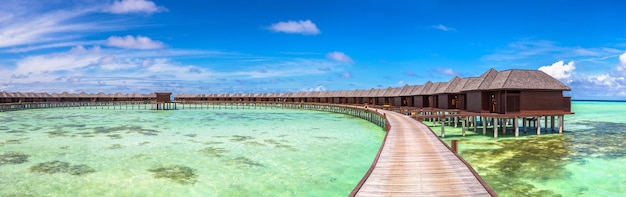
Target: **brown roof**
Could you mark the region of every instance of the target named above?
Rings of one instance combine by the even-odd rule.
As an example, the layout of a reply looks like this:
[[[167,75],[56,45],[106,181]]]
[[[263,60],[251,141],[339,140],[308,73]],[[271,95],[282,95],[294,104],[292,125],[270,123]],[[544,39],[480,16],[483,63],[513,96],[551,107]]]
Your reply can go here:
[[[443,82],[434,82],[436,83],[432,83],[432,84],[428,90],[424,89],[426,90],[422,91],[422,95],[432,95],[437,94],[437,91]],[[447,83],[446,81],[445,83]]]
[[[488,89],[492,90],[509,89],[522,89],[545,90],[572,90],[560,81],[554,78],[542,71],[536,70],[507,70],[505,71],[499,72],[490,85]]]
[[[415,86],[409,94],[410,95],[412,96],[416,95],[420,95],[423,90],[425,86],[423,85],[417,85],[419,86]]]
[[[457,93],[453,91],[458,85],[461,79],[460,77],[456,76],[448,82],[445,88],[446,89],[441,90],[440,94],[441,93]]]
[[[449,82],[449,86],[448,87],[444,92],[445,93],[460,93],[463,88],[468,81],[468,78],[464,78],[456,77],[454,79]]]
[[[399,96],[407,96],[411,95],[411,93],[416,86],[411,86],[407,84],[404,86],[403,86],[399,93]]]

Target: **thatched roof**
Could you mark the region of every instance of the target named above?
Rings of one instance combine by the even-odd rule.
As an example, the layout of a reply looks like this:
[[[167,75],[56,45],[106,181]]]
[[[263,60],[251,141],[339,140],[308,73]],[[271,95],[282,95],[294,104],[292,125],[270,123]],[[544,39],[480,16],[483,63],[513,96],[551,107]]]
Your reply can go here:
[[[571,89],[560,81],[554,78],[542,71],[536,70],[504,70],[506,71],[499,72],[487,89],[494,90],[511,89],[516,90],[520,89],[547,90],[565,90],[569,91]]]
[[[434,82],[436,83],[429,82],[431,83],[430,86],[427,87],[428,89],[425,88],[421,93],[423,95],[434,95],[437,89],[438,89],[442,82]]]

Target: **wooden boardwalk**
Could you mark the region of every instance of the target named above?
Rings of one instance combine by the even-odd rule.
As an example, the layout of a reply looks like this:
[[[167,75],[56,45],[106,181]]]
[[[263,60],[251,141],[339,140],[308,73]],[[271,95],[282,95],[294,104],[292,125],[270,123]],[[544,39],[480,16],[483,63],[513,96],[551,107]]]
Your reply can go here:
[[[406,115],[384,110],[378,110],[378,112],[385,113],[388,121],[391,126],[374,167],[370,174],[364,178],[351,195],[360,196],[496,196],[495,192],[461,159],[454,154],[428,127]]]

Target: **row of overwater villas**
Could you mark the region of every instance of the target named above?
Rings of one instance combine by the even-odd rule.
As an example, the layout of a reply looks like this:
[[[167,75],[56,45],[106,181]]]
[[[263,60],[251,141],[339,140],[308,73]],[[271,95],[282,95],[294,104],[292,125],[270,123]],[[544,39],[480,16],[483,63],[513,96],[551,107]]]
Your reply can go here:
[[[89,94],[84,92],[78,93],[70,93],[66,92],[58,93],[34,93],[30,92],[26,93],[16,92],[0,92],[0,103],[33,103],[56,102],[101,102],[124,101],[151,101],[156,99],[156,93],[146,94],[124,94],[120,93],[110,94],[106,94],[101,92],[96,94]]]
[[[541,71],[535,70],[507,70],[499,72],[492,68],[478,77],[470,77],[464,78],[456,77],[447,82],[428,82],[423,85],[406,86],[395,88],[360,90],[350,90],[317,92],[238,94],[179,94],[174,97],[176,101],[218,101],[241,102],[301,102],[347,104],[380,105],[397,107],[401,106],[450,110],[459,110],[478,113],[489,113],[508,114],[542,112],[540,113],[559,114],[571,112],[571,98],[563,96],[563,92],[571,89],[558,80]],[[122,101],[149,101],[157,99],[157,93],[147,94],[105,94],[101,92],[96,94],[80,93],[36,93],[0,92],[0,103],[45,102],[99,102]]]
[[[558,80],[541,71],[535,70],[507,70],[499,72],[494,69],[490,69],[479,77],[470,77],[464,78],[456,77],[447,82],[428,82],[423,85],[406,86],[395,88],[360,90],[349,90],[322,92],[270,93],[248,94],[179,94],[174,97],[176,101],[217,101],[240,102],[303,102],[345,104],[379,105],[396,107],[401,106],[423,108],[430,108],[448,110],[458,110],[479,113],[491,113],[506,114],[529,113],[566,114],[571,112],[571,97],[563,97],[563,91],[569,91],[570,88]]]

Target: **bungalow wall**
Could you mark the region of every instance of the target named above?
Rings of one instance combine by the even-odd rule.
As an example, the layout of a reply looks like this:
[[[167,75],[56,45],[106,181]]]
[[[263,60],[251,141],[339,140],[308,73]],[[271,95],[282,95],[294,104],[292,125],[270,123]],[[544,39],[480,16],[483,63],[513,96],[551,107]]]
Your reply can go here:
[[[522,91],[520,94],[520,104],[521,104],[520,108],[522,112],[535,111],[563,111],[563,100],[562,91]]]
[[[442,94],[437,96],[438,98],[438,100],[436,108],[443,109],[449,109],[448,96],[450,96],[446,94]]]
[[[377,97],[376,100],[376,104],[379,105],[383,105],[387,104],[385,102],[385,98],[383,97]]]
[[[461,110],[467,110],[467,103],[466,94],[460,94],[458,95],[457,104],[457,108]]]
[[[468,92],[466,95],[466,101],[467,105],[466,107],[467,111],[471,112],[480,113],[482,110],[482,93],[477,91],[471,91],[473,92]]]
[[[400,97],[393,97],[393,106],[405,106],[407,105],[403,105],[402,98]]]
[[[427,107],[436,108],[438,107],[438,96],[436,95],[431,95],[427,96],[428,100],[427,98],[427,103],[425,103],[426,108]]]
[[[419,108],[423,108],[425,107],[424,102],[424,97],[422,96],[413,96],[414,105],[412,105]]]
[[[364,99],[367,99],[365,100],[368,104],[373,105],[377,105],[376,102],[376,98],[370,97]]]
[[[412,106],[410,107],[414,106],[413,97],[409,96],[403,96],[405,97],[401,97],[401,102],[402,106]]]
[[[563,106],[564,112],[571,112],[571,97],[563,97]]]
[[[499,93],[497,92],[488,91],[485,91],[481,92],[481,113],[497,113],[499,110],[498,106],[499,100]]]

